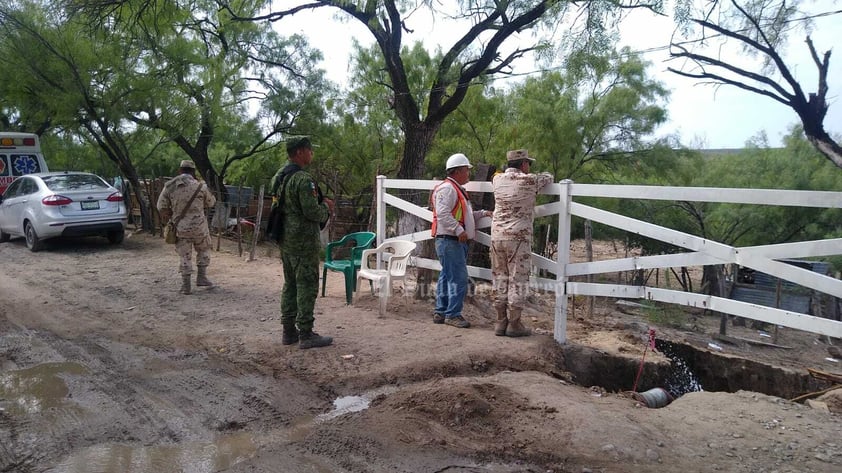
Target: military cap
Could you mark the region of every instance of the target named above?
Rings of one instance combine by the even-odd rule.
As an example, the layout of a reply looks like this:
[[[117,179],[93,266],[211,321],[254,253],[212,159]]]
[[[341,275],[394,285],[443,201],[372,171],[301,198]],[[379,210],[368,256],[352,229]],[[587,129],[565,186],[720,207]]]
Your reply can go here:
[[[305,136],[299,136],[295,137],[291,137],[286,140],[286,148],[289,155],[300,148],[307,148],[312,149],[312,144],[309,137]]]
[[[529,157],[527,149],[519,149],[517,150],[511,150],[507,152],[507,162],[511,163],[512,162],[523,160],[528,160],[533,163],[536,159]]]
[[[195,163],[191,160],[182,160],[179,167],[181,168],[185,168],[196,169]]]

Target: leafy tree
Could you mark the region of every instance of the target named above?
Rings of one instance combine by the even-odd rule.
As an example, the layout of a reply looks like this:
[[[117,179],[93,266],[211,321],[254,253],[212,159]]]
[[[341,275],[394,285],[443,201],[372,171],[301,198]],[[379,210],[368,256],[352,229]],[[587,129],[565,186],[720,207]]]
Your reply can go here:
[[[551,29],[560,22],[567,20],[566,13],[585,19],[577,28],[568,28],[566,42],[572,43],[574,38],[600,37],[610,20],[616,19],[623,7],[634,7],[642,5],[636,0],[618,3],[588,2],[582,5],[554,0],[532,2],[458,1],[448,11],[435,2],[405,2],[394,0],[372,1],[317,0],[255,17],[240,13],[234,4],[223,5],[237,18],[254,21],[276,21],[307,8],[329,7],[340,11],[352,21],[357,21],[371,33],[384,60],[387,79],[382,85],[388,90],[388,100],[404,132],[404,150],[397,178],[417,178],[424,175],[426,156],[444,120],[462,104],[471,85],[496,75],[511,73],[514,62],[529,53],[550,49],[550,44],[540,39],[523,46],[512,40],[518,34],[547,27]],[[418,90],[408,72],[403,40],[404,34],[411,31],[412,16],[423,11],[442,21],[452,20],[455,28],[464,28],[465,32],[436,59],[431,78]]]
[[[595,182],[606,179],[626,161],[659,144],[650,138],[656,127],[666,121],[666,112],[661,102],[669,95],[660,83],[647,77],[646,70],[647,64],[628,50],[610,51],[597,55],[587,52],[574,53],[568,60],[563,72],[545,73],[536,78],[530,78],[514,89],[514,122],[507,128],[506,141],[509,149],[527,147],[543,158],[535,169],[548,169],[559,179],[573,179],[578,181]]]
[[[87,141],[97,143],[107,157],[117,165],[123,175],[139,189],[137,172],[131,160],[122,118],[114,106],[124,98],[113,91],[112,83],[119,82],[117,73],[130,50],[104,40],[101,36],[88,34],[83,25],[72,21],[65,22],[60,10],[34,2],[19,5],[15,2],[4,2],[0,7],[0,27],[4,32],[0,44],[8,69],[18,71],[0,82],[7,99],[15,102],[17,111],[26,123],[41,123],[41,132],[53,127],[60,127]],[[142,210],[143,221],[149,225],[148,212]]]
[[[821,159],[814,149],[808,146],[799,127],[794,127],[786,139],[786,148],[776,149],[754,145],[734,155],[710,160],[704,173],[700,175],[696,185],[704,186],[806,190],[842,190],[842,177],[832,163]],[[708,226],[714,229],[714,235],[726,243],[747,246],[824,238],[838,228],[839,209],[825,209],[778,206],[773,207],[732,204],[712,204],[707,214]]]
[[[280,38],[269,26],[230,21],[225,14],[219,15],[214,2],[198,0],[182,5],[171,3],[120,2],[119,8],[99,3],[100,9],[89,10],[84,3],[67,2],[72,11],[31,2],[21,11],[11,1],[3,11],[3,25],[9,33],[5,45],[17,46],[17,58],[31,74],[21,83],[18,105],[33,102],[32,94],[39,98],[34,108],[49,111],[42,121],[74,133],[102,148],[138,190],[137,175],[130,158],[132,147],[141,145],[139,157],[171,175],[179,157],[168,152],[173,143],[192,159],[212,188],[221,184],[228,169],[239,161],[274,149],[303,112],[318,117],[325,83],[313,65],[320,53],[309,49],[302,37]],[[163,151],[175,159],[163,164],[146,153]],[[224,146],[213,146],[216,137],[225,138]],[[28,48],[32,41],[43,50]]]
[[[471,86],[459,108],[444,121],[441,131],[427,158],[428,167],[427,176],[442,176],[446,157],[455,152],[461,152],[467,155],[472,161],[492,164],[499,170],[505,162],[506,143],[505,130],[512,125],[511,95],[509,91],[496,88],[489,84]]]
[[[175,10],[168,3],[149,5],[142,1],[124,3],[126,10],[112,14],[115,23],[125,28],[114,32],[125,41],[138,41],[145,52],[138,67],[127,72],[132,87],[126,101],[126,113],[135,124],[158,130],[186,153],[212,187],[218,187],[223,181],[228,168],[237,162],[271,150],[278,145],[283,134],[292,130],[295,121],[304,110],[318,114],[325,85],[321,72],[313,67],[321,54],[310,49],[302,36],[279,37],[269,26],[233,21],[210,1],[196,0]],[[226,138],[224,144],[214,149],[214,140],[218,137]],[[258,113],[249,119],[250,106]],[[149,28],[155,31],[154,35],[144,34]]]
[[[842,215],[839,209],[820,209],[779,206],[766,206],[685,201],[679,202],[648,202],[620,201],[618,213],[639,218],[670,228],[726,244],[740,247],[835,237],[841,233],[839,222]],[[842,177],[835,166],[819,154],[804,137],[800,127],[795,127],[787,138],[785,149],[769,148],[762,136],[743,150],[732,154],[715,156],[690,151],[681,159],[675,160],[663,175],[645,177],[644,182],[648,184],[699,187],[791,189],[800,190],[842,190]],[[704,267],[702,291],[720,296],[720,285],[723,269],[719,264]],[[645,254],[671,253],[685,250],[648,239],[638,239],[634,245],[642,247]],[[646,169],[658,169],[648,165]]]

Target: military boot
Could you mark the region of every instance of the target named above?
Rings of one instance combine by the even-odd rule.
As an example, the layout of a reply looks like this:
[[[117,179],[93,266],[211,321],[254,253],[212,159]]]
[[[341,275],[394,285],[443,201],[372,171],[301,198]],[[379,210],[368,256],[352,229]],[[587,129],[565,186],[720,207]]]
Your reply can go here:
[[[508,327],[506,333],[507,336],[512,337],[522,337],[531,335],[531,330],[523,325],[521,321],[521,315],[522,309],[513,309],[509,312],[508,321]]]
[[[497,319],[495,324],[494,331],[495,336],[505,336],[508,324],[507,314],[505,305],[501,308],[499,307],[496,308],[497,312]]]
[[[299,333],[294,324],[289,325],[285,324],[283,327],[282,345],[289,345],[294,344],[299,342]]]
[[[181,287],[179,291],[182,294],[191,294],[191,275],[189,274],[182,274],[182,283]]]
[[[213,282],[207,278],[207,273],[206,275],[207,267],[205,266],[198,266],[198,271],[196,283],[196,286],[213,287]]]
[[[321,336],[311,330],[301,330],[299,333],[299,349],[305,349],[328,346],[332,344],[332,337],[326,336]]]

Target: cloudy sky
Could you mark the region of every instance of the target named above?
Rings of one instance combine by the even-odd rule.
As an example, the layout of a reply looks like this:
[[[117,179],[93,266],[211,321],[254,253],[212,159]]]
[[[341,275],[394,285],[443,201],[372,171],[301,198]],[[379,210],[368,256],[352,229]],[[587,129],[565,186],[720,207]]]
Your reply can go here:
[[[669,121],[658,130],[658,135],[677,134],[685,145],[706,148],[739,148],[759,133],[766,132],[770,145],[778,146],[790,127],[799,121],[793,110],[773,100],[732,87],[704,85],[667,71],[667,67],[677,65],[674,61],[668,62],[667,46],[674,29],[674,21],[668,17],[657,18],[650,14],[639,14],[628,18],[621,28],[622,42],[619,46],[629,46],[651,63],[650,74],[662,82],[672,92],[668,107]],[[324,22],[333,19],[332,10],[323,8],[312,12],[306,11],[276,25],[286,34],[296,31],[308,36],[312,45],[322,50],[325,56],[323,66],[331,80],[344,84],[348,73],[348,58],[353,38],[366,46],[373,42],[369,33],[358,22],[334,21],[329,34],[325,32]],[[837,14],[813,19],[816,28],[810,35],[819,53],[832,49],[836,54],[831,56],[831,66],[828,78],[830,110],[825,121],[826,129],[836,136],[842,136],[842,54],[840,50],[842,39],[838,26],[842,20],[842,15]],[[817,73],[804,40],[804,33],[793,37],[784,57],[807,93],[816,90]],[[404,45],[421,39],[426,43],[450,45],[449,40],[464,31],[444,24],[440,21],[436,25],[416,14],[413,34],[405,36]],[[808,4],[810,13],[842,11],[842,0],[816,0]],[[537,70],[535,66],[526,63],[524,70]]]

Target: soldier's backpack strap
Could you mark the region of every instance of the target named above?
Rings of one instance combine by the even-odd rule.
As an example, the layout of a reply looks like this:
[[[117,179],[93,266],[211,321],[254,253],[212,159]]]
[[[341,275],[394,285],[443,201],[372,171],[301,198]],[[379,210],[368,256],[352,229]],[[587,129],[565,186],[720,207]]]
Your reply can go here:
[[[273,184],[272,193],[273,196],[277,195],[278,199],[271,209],[267,225],[267,236],[272,240],[280,244],[283,237],[283,210],[284,206],[285,190],[287,182],[287,177],[296,173],[301,170],[300,166],[291,162],[279,172],[277,178]],[[279,187],[281,192],[278,193]]]
[[[277,195],[279,199],[279,205],[281,205],[283,200],[287,177],[300,171],[301,171],[301,167],[294,163],[288,163],[280,172],[278,178],[273,184],[272,195]],[[280,194],[278,194],[279,186],[281,190]]]

